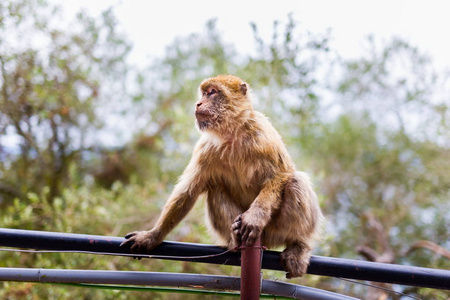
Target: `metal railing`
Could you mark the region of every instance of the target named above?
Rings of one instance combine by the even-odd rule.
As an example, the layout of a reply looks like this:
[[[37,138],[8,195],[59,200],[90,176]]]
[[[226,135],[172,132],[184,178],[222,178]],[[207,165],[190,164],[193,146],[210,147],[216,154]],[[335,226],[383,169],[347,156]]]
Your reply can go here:
[[[445,270],[379,263],[347,259],[312,256],[307,273],[311,274],[343,278],[381,282],[413,286],[450,290],[450,271]],[[93,235],[75,234],[0,228],[0,246],[8,247],[76,252],[82,252],[113,255],[128,255],[128,250],[118,246],[125,238]],[[146,257],[206,263],[232,265],[237,266],[241,265],[240,253],[234,252],[228,252],[224,253],[224,249],[216,246],[198,244],[171,242],[165,242],[153,251]],[[278,270],[282,271],[283,269],[280,263],[280,252],[272,251],[263,251],[262,269]],[[15,268],[3,268],[0,274],[6,275]],[[262,287],[272,284],[267,281],[263,281]],[[7,276],[1,276],[0,280],[6,280]],[[83,271],[87,272],[108,272],[106,271]],[[326,298],[309,298],[312,299],[332,299]],[[24,269],[17,269],[24,273]],[[32,272],[37,269],[28,269]],[[344,299],[352,299],[348,297]]]

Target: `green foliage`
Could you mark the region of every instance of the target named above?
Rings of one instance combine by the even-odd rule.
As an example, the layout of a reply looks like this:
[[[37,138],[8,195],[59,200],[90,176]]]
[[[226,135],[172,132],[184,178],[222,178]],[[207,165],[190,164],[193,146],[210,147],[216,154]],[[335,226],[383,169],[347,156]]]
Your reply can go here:
[[[144,226],[148,227],[153,224],[165,201],[166,194],[162,191],[159,183],[151,184],[144,187],[134,184],[123,185],[117,182],[109,190],[93,186],[84,186],[80,188],[73,186],[64,189],[61,196],[56,198],[51,203],[47,199],[48,189],[44,189],[41,195],[29,193],[27,202],[16,200],[0,215],[0,223],[3,227],[36,230],[117,236]],[[220,268],[198,264],[157,260],[146,260],[140,261],[125,257],[108,257],[80,254],[25,254],[0,252],[0,267],[51,268],[104,270],[102,269],[148,271],[163,270],[169,272],[181,272],[223,274],[230,274],[237,275],[238,268],[224,267]],[[109,299],[149,298],[147,293],[128,292],[124,293],[115,291],[86,289],[23,283],[1,283],[0,295],[1,299],[18,299],[31,298],[60,299],[75,295],[82,298]],[[168,238],[174,240],[202,243],[212,243],[211,239],[207,235],[202,216],[203,212],[202,205],[197,205],[186,221],[175,230]],[[140,213],[144,211],[145,216]]]
[[[237,73],[244,78],[251,78],[250,82],[254,89],[258,99],[257,107],[270,115],[281,128],[288,130],[301,130],[309,124],[313,123],[317,116],[320,103],[319,94],[324,85],[320,85],[320,69],[327,60],[333,56],[329,51],[329,34],[321,35],[314,35],[308,32],[300,31],[294,19],[289,15],[283,32],[280,32],[280,22],[274,22],[272,38],[270,42],[264,41],[259,35],[256,24],[251,24],[254,33],[257,53],[247,58],[247,63],[242,65]],[[293,122],[299,128],[292,128]],[[302,134],[299,132],[292,132],[291,134]]]
[[[96,20],[80,13],[71,26],[63,31],[60,25],[52,23],[62,18],[58,11],[48,6],[42,1],[8,1],[0,6],[0,14],[3,18],[0,24],[0,82],[1,86],[0,101],[0,134],[13,137],[19,141],[12,149],[6,148],[1,140],[0,153],[7,163],[0,168],[2,176],[0,184],[5,195],[22,197],[29,192],[40,192],[44,186],[49,188],[48,196],[50,200],[60,195],[61,187],[67,183],[69,167],[75,161],[81,167],[89,145],[90,131],[102,125],[95,109],[101,104],[101,96],[104,90],[103,85],[108,84],[109,75],[125,72],[124,58],[130,47],[117,32],[114,18],[110,11],[105,12],[100,19]]]
[[[223,73],[233,73],[246,79],[253,88],[255,107],[267,114],[283,136],[299,168],[310,173],[316,185],[322,207],[328,217],[325,238],[316,250],[319,255],[377,260],[388,257],[391,262],[446,269],[450,268],[449,260],[426,248],[416,247],[424,241],[449,249],[450,207],[448,95],[445,88],[449,78],[435,72],[431,60],[416,48],[397,38],[381,45],[374,37],[367,38],[365,56],[345,62],[329,47],[330,34],[313,34],[301,29],[290,15],[285,22],[274,22],[272,39],[266,41],[259,36],[257,24],[252,24],[255,40],[255,52],[243,55],[224,42],[214,20],[207,23],[205,31],[178,38],[168,46],[164,57],[156,58],[147,66],[129,66],[125,59],[130,47],[120,32],[112,11],[106,11],[100,19],[94,19],[81,12],[68,28],[60,27],[58,10],[42,1],[4,1],[0,6],[0,198],[0,223],[2,227],[120,236],[132,230],[151,228],[177,178],[186,165],[198,134],[194,128],[193,105],[201,79]],[[135,261],[125,258],[109,258],[69,254],[20,254],[0,252],[1,266],[22,267],[140,270],[238,275],[238,268],[160,261]],[[73,297],[104,299],[149,298],[147,293],[93,290],[21,283],[3,283],[0,296],[7,299],[40,298],[55,299]],[[213,243],[203,223],[203,201],[199,201],[194,209],[167,239],[190,242]],[[365,288],[318,276],[306,276],[297,282],[363,297],[369,292]],[[91,141],[112,129],[102,122],[126,123],[130,138],[112,147]],[[427,289],[405,289],[406,292],[428,299],[446,299],[446,292]],[[279,272],[264,272],[265,278],[278,279],[284,276]],[[152,294],[156,298],[177,299],[171,295]],[[11,137],[17,138],[16,149],[9,146]],[[28,42],[14,45],[18,37]],[[33,36],[41,36],[38,44]]]

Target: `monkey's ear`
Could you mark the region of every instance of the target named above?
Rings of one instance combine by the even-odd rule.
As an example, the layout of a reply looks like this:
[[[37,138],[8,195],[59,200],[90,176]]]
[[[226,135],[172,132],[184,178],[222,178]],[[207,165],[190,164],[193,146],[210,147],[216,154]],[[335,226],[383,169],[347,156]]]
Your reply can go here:
[[[241,93],[245,96],[247,92],[247,86],[244,82],[243,84],[240,84],[240,89]]]

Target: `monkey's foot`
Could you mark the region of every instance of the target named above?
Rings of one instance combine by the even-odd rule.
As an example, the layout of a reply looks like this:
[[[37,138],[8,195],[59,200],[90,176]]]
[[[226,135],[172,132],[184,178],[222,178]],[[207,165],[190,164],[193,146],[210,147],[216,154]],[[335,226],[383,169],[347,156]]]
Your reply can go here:
[[[135,232],[128,233],[125,237],[126,240],[121,243],[119,247],[129,247],[131,253],[148,253],[160,244],[162,243],[162,239],[155,233],[151,231],[133,231]]]
[[[309,264],[310,258],[309,252],[298,245],[289,246],[282,252],[280,256],[282,264],[286,272],[286,278],[290,279],[291,278],[300,277],[306,273]]]

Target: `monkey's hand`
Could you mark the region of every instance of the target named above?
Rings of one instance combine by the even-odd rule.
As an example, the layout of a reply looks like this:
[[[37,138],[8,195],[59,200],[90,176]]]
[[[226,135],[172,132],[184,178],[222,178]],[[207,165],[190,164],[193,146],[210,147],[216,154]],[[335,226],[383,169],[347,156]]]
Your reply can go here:
[[[136,231],[129,233],[125,236],[126,240],[120,244],[120,247],[129,247],[131,253],[148,253],[162,243],[163,240],[157,232],[149,230],[151,231]]]
[[[241,244],[241,234],[242,218],[242,214],[240,214],[234,221],[231,227],[231,241],[229,242],[228,249],[232,250],[236,250]]]
[[[236,218],[232,226],[232,233],[233,239],[235,239],[242,244],[247,246],[255,244],[256,239],[260,237],[265,226],[264,222],[257,215],[252,213],[251,211],[247,211]]]

